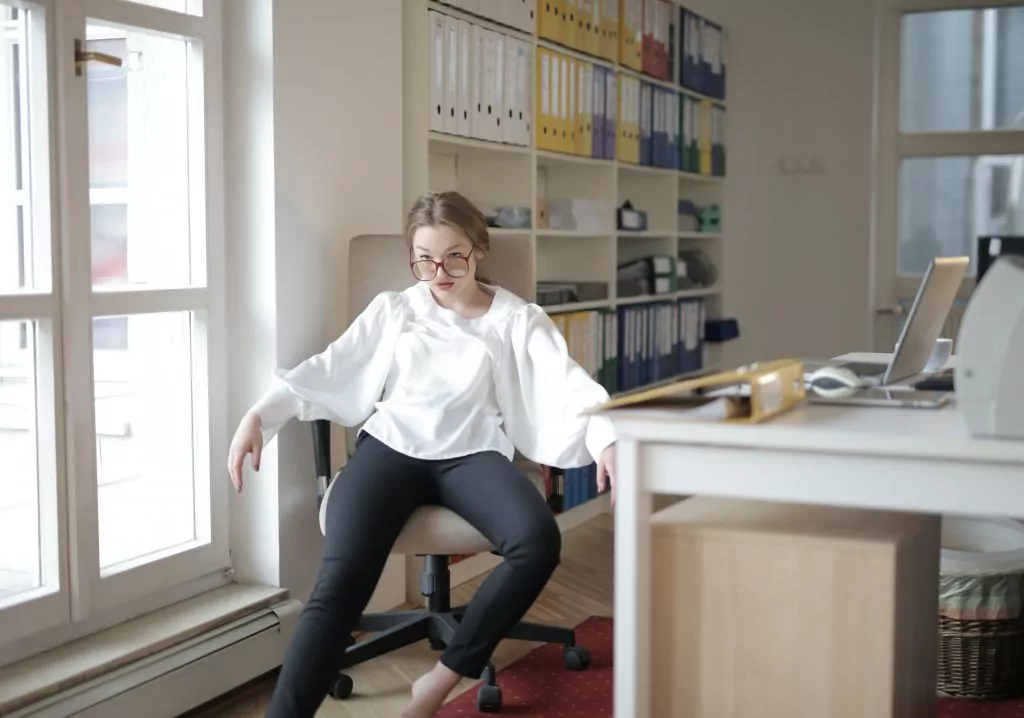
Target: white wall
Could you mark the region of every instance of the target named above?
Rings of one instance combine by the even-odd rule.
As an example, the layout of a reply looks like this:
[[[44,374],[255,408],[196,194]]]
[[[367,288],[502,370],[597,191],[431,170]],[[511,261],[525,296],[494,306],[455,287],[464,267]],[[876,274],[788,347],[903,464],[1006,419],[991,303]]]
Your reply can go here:
[[[229,3],[226,30],[229,237],[232,294],[232,382],[229,388],[231,421],[235,423],[269,385],[270,372],[276,367],[289,368],[322,348],[341,329],[348,314],[344,246],[354,235],[400,232],[402,224],[401,0],[364,0],[342,3],[313,0],[249,0]],[[259,476],[246,476],[246,491],[233,499],[232,542],[239,579],[287,586],[300,601],[308,598],[321,556],[321,540],[316,519],[316,488],[309,426],[293,421],[267,450]],[[404,601],[404,567],[398,558],[388,569],[370,609],[394,606]]]
[[[827,356],[871,347],[868,317],[872,141],[873,3],[865,0],[692,0],[692,8],[725,25],[729,32],[727,92],[728,179],[723,221],[726,227],[725,261],[731,299],[725,311],[740,318],[742,339],[730,356],[742,361],[790,356]],[[786,156],[831,158],[831,168],[827,174],[782,175],[779,161]]]

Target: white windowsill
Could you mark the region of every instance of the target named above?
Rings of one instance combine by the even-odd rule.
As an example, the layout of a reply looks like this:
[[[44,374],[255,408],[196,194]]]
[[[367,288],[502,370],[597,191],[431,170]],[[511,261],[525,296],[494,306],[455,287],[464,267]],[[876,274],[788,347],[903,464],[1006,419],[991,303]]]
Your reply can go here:
[[[4,714],[95,678],[252,613],[279,603],[288,597],[288,592],[280,588],[250,585],[229,584],[75,641],[0,670],[0,716]]]

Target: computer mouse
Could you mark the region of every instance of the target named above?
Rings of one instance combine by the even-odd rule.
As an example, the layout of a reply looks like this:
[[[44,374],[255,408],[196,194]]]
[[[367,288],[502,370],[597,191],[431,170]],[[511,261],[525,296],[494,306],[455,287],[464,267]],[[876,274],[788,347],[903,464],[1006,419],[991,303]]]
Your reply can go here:
[[[810,389],[820,395],[830,397],[852,396],[869,384],[854,372],[841,366],[832,366],[828,365],[815,370],[807,379],[807,383]]]

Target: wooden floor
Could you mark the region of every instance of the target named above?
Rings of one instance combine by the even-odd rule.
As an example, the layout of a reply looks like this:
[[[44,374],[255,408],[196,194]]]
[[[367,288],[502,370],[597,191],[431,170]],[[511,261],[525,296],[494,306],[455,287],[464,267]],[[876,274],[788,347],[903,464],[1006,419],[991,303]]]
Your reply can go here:
[[[556,625],[573,626],[592,616],[611,616],[613,592],[613,516],[604,514],[564,534],[562,562],[540,598],[527,615],[527,619]],[[321,718],[395,718],[407,704],[410,686],[415,679],[434,665],[438,656],[424,642],[348,670],[355,683],[355,695],[344,701],[326,700],[316,715]],[[188,718],[255,718],[264,716],[274,682],[274,676],[267,676],[190,714]],[[500,645],[493,659],[500,675],[501,668],[531,650],[536,645],[518,641],[506,641]],[[453,591],[453,602],[466,603],[482,581],[481,577]],[[474,681],[464,680],[452,696],[474,687]]]

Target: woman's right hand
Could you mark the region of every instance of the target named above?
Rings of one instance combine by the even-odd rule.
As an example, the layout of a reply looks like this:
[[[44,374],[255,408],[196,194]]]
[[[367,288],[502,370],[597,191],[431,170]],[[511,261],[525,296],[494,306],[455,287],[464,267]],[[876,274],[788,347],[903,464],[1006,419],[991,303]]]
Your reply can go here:
[[[250,412],[240,422],[230,446],[228,457],[228,468],[230,479],[237,492],[241,493],[243,482],[243,465],[246,454],[252,453],[252,466],[254,471],[259,471],[261,454],[263,443],[260,418],[258,414]]]

